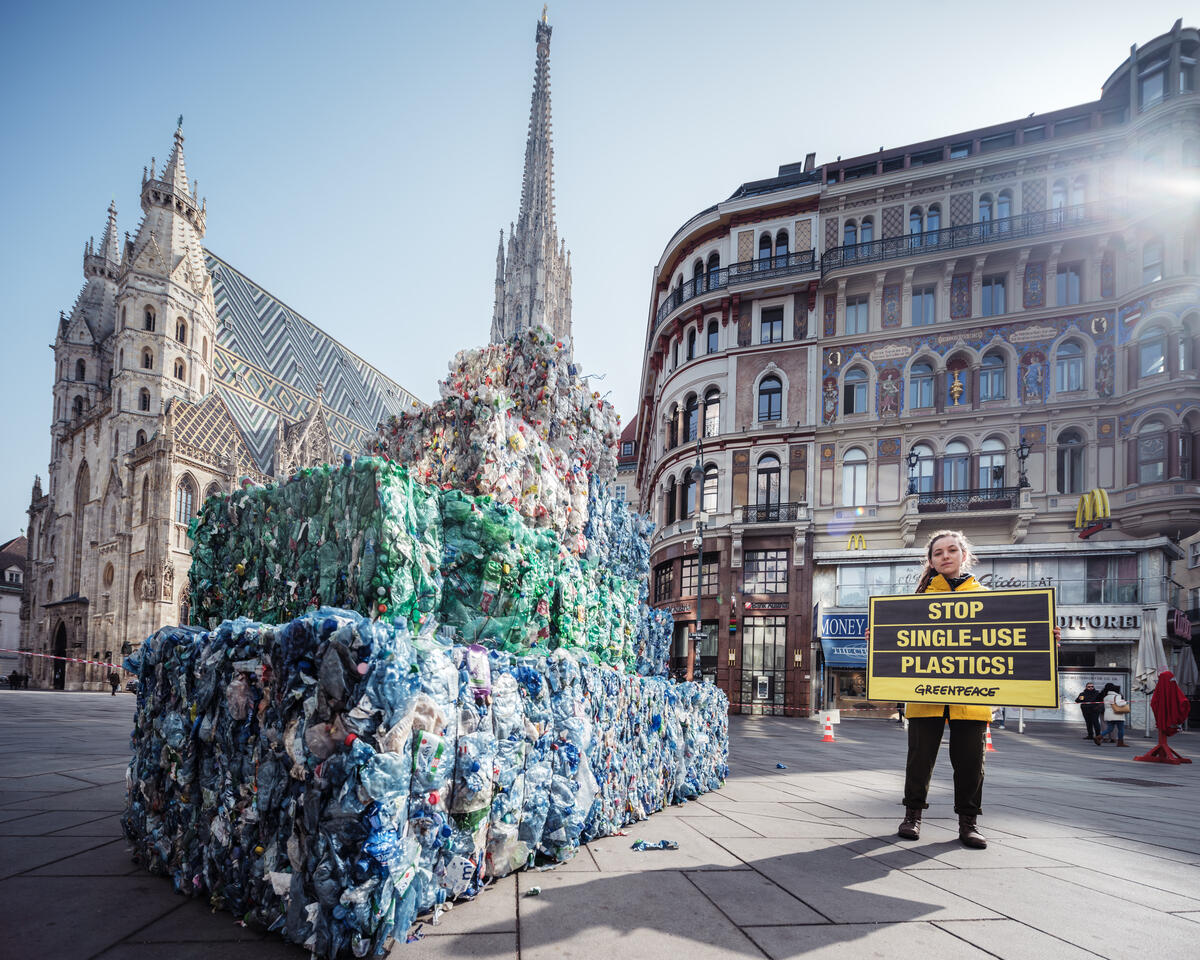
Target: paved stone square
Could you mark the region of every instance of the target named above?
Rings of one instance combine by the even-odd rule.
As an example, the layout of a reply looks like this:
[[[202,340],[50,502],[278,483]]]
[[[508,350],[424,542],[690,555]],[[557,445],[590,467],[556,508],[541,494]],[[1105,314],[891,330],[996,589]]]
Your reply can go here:
[[[1195,957],[1200,941],[1200,833],[1193,809],[1200,785],[1200,734],[1180,734],[1171,743],[1198,762],[1177,767],[1132,762],[1151,743],[1135,734],[1127,751],[1084,741],[1081,727],[1030,726],[1025,734],[995,729],[980,827],[992,843],[987,851],[965,850],[957,841],[946,750],[939,762],[921,841],[897,841],[904,731],[885,720],[849,720],[838,727],[836,744],[821,743],[821,728],[809,720],[734,717],[731,721],[731,776],[724,789],[584,847],[573,861],[555,869],[515,874],[448,912],[416,944],[396,946],[392,958],[688,958],[738,957],[807,958],[885,957],[889,960]],[[0,696],[0,881],[6,946],[46,960],[304,959],[306,952],[175,894],[168,882],[133,866],[119,828],[133,696],[5,691]],[[636,838],[676,840],[678,851],[635,852],[629,848]]]

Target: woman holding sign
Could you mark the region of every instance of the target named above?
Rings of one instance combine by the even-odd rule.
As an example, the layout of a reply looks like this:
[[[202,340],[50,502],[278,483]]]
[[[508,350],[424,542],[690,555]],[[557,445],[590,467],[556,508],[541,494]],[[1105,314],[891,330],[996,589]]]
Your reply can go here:
[[[923,810],[928,808],[927,797],[933,770],[947,720],[950,728],[949,754],[953,770],[955,800],[954,808],[959,817],[959,838],[966,847],[985,849],[988,841],[977,831],[976,822],[981,810],[987,723],[991,720],[991,710],[988,706],[959,704],[909,703],[905,709],[908,722],[908,752],[906,766],[904,800],[906,814],[897,834],[904,839],[918,839]],[[916,592],[964,592],[986,590],[969,572],[976,562],[969,540],[959,531],[945,530],[933,533],[926,547],[924,566]]]

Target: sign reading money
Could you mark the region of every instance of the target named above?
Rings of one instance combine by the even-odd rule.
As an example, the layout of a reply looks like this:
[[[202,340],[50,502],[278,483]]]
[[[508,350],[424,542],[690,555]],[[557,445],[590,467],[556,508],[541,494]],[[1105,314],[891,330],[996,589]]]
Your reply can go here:
[[[1057,707],[1058,703],[1057,651],[1054,639],[1054,590],[1040,589],[870,597],[867,692],[869,700],[973,704],[995,706]]]

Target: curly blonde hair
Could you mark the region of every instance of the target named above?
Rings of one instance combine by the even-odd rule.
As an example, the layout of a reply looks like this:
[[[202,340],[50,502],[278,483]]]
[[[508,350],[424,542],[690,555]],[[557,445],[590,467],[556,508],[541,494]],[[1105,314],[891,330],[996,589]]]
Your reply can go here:
[[[974,553],[972,544],[962,531],[950,529],[942,529],[931,534],[924,549],[924,563],[918,585],[915,592],[922,593],[926,590],[935,573],[932,563],[932,552],[935,542],[942,538],[949,536],[955,537],[958,541],[963,558],[959,573],[968,573],[979,560]]]

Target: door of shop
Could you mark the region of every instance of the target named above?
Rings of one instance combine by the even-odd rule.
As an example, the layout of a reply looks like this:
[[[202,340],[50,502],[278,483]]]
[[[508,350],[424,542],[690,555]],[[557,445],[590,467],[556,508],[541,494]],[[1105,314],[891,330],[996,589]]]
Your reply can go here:
[[[746,617],[743,623],[741,685],[740,697],[743,712],[760,715],[783,715],[786,699],[786,616]]]

